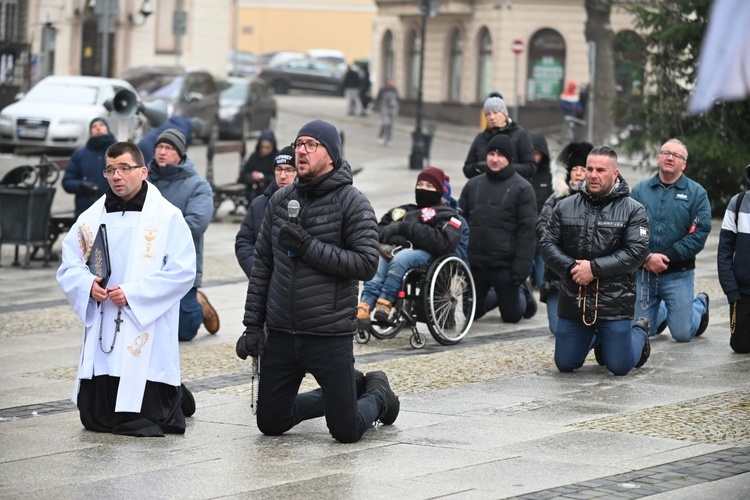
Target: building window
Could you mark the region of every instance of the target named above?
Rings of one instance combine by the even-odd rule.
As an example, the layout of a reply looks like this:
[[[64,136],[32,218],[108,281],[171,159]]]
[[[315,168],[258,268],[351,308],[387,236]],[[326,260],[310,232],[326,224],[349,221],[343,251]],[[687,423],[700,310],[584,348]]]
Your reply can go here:
[[[392,33],[389,29],[384,35],[381,48],[382,52],[382,73],[379,77],[382,79],[381,84],[385,84],[388,78],[394,78],[394,56],[395,58],[394,49],[394,42]]]
[[[477,91],[476,101],[483,103],[487,96],[492,90],[492,41],[489,32],[486,28],[482,28],[479,36],[478,53],[478,68]]]
[[[409,51],[407,59],[408,63],[408,70],[407,74],[408,78],[407,87],[407,98],[416,98],[419,90],[419,75],[421,59],[421,39],[415,30],[411,30],[409,37]]]
[[[0,40],[5,41],[14,41],[18,34],[16,33],[17,25],[16,12],[17,14],[17,6],[16,1],[8,2],[10,1],[2,1],[0,4]]]
[[[174,54],[176,51],[176,42],[173,30],[174,13],[177,8],[177,0],[159,0],[158,7],[155,11],[156,32],[156,52],[160,54]]]
[[[528,56],[528,65],[527,100],[532,101],[539,101],[558,100],[563,87],[563,81],[565,70],[566,49],[564,39],[556,30],[544,28],[538,31],[532,36]]]
[[[459,29],[455,29],[453,35],[452,39],[449,66],[448,100],[456,102],[460,101],[461,95],[461,81],[463,62],[463,41],[461,33]]]

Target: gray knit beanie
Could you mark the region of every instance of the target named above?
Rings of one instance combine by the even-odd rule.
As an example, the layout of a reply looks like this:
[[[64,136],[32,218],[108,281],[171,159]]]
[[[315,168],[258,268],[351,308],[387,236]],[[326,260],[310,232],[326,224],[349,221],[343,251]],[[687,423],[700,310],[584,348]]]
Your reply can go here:
[[[157,139],[155,146],[161,143],[167,143],[174,147],[179,154],[181,158],[184,158],[186,153],[186,140],[184,134],[178,130],[173,128],[169,128],[162,132]]]
[[[493,96],[487,98],[484,103],[483,110],[485,114],[491,111],[500,111],[503,115],[508,116],[508,110],[506,105],[503,99],[499,97]]]

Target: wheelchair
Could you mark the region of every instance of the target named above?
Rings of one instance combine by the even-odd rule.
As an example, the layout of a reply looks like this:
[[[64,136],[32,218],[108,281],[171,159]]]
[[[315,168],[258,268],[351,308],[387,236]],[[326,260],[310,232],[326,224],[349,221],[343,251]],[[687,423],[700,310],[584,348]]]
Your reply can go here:
[[[384,322],[371,319],[370,324],[360,324],[355,338],[358,343],[365,344],[370,340],[371,335],[378,339],[391,339],[408,325],[411,331],[410,345],[417,350],[425,347],[426,337],[417,330],[417,322],[425,323],[434,339],[442,345],[455,345],[466,336],[474,319],[476,294],[474,282],[468,265],[453,253],[433,259],[429,264],[408,270],[403,277],[397,299],[393,305],[389,320]]]

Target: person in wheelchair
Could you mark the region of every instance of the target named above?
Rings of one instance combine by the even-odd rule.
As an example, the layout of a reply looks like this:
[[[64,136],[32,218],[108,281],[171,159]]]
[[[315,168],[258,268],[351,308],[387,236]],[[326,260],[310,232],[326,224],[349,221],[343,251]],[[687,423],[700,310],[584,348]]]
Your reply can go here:
[[[381,246],[381,253],[377,272],[374,278],[364,284],[362,295],[357,317],[360,322],[369,322],[374,307],[374,319],[381,322],[388,321],[393,303],[396,299],[401,286],[402,277],[410,269],[427,264],[432,258],[454,252],[462,240],[462,221],[457,211],[449,205],[445,197],[448,178],[440,168],[430,167],[419,173],[415,191],[416,204],[401,205],[390,210],[382,217],[378,225],[379,239]]]

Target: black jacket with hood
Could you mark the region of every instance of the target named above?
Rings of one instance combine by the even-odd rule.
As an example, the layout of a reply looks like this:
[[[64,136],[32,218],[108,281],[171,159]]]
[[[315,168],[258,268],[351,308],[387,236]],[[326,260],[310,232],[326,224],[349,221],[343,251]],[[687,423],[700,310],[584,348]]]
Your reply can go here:
[[[476,136],[467,155],[463,169],[464,175],[469,179],[486,172],[487,147],[491,139],[497,134],[505,134],[510,138],[513,145],[513,157],[510,164],[516,172],[529,181],[537,170],[532,143],[527,131],[509,118],[506,126],[499,128],[487,128]]]
[[[357,329],[356,312],[359,284],[374,277],[379,261],[377,222],[374,210],[365,196],[353,186],[350,166],[342,158],[331,172],[314,179],[300,179],[294,184],[277,191],[271,196],[255,246],[255,258],[247,293],[244,321],[246,327],[262,328],[265,324],[270,335],[278,332],[303,335],[340,336],[356,334]],[[301,206],[297,222],[313,238],[303,255],[292,256],[276,242],[281,226],[289,221],[287,206],[291,199],[297,199]]]

